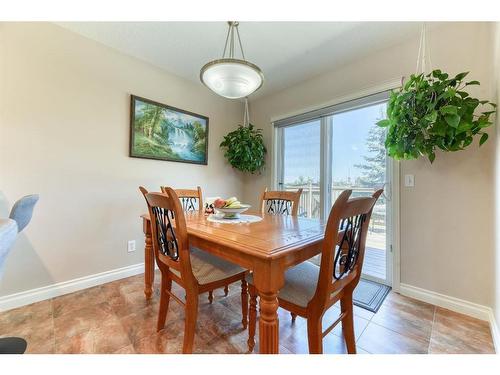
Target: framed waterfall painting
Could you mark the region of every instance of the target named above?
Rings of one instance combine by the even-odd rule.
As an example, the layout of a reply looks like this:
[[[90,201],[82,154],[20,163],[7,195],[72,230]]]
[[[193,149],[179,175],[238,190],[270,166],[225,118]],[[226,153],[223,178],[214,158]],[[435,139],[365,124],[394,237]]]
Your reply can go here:
[[[164,160],[208,165],[208,140],[209,118],[201,115],[176,108],[133,95],[131,95],[130,126],[130,157]]]

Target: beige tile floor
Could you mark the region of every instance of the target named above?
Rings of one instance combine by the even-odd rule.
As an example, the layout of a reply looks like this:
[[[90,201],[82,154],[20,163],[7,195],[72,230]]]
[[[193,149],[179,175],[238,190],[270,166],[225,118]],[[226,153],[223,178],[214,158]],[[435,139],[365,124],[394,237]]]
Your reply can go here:
[[[171,301],[165,329],[157,333],[155,328],[158,309],[158,276],[156,281],[154,298],[150,302],[146,301],[143,292],[143,277],[139,275],[5,312],[0,313],[0,337],[12,335],[24,337],[28,342],[28,353],[177,353],[181,352],[183,333],[183,310],[175,301]],[[355,330],[358,353],[495,353],[488,323],[405,297],[391,292],[376,315],[355,306]],[[206,294],[200,297],[199,321],[194,344],[196,353],[247,353],[247,331],[241,325],[240,285],[234,284],[230,289],[230,294],[225,298],[222,290],[214,291],[214,303],[209,305]],[[288,313],[280,308],[280,353],[308,353],[305,320],[298,318],[293,325]],[[324,353],[346,353],[340,324],[324,340]],[[324,327],[335,320],[338,310],[335,306],[324,316]],[[181,288],[174,288],[177,295],[183,296]]]

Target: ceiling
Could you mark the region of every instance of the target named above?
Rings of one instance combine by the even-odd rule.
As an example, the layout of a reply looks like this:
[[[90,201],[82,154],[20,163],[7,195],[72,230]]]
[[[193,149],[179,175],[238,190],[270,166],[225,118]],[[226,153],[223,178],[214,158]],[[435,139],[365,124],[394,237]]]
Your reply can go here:
[[[264,86],[251,97],[259,97],[281,90],[287,87],[341,66],[353,60],[396,44],[420,33],[421,23],[371,22],[240,22],[240,33],[246,59],[260,66],[265,76]],[[63,22],[58,25],[127,54],[150,63],[172,73],[201,84],[199,80],[199,70],[206,62],[221,57],[227,32],[227,24],[223,22]]]

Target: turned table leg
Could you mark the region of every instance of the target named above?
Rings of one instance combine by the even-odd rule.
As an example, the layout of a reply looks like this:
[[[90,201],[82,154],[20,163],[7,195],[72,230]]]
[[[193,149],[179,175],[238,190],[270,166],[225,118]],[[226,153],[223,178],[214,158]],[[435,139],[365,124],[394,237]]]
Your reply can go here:
[[[259,267],[254,270],[254,282],[260,298],[259,305],[259,350],[261,354],[279,354],[279,321],[277,311],[279,306],[278,299],[278,292],[284,284],[284,270],[272,264],[267,264],[263,267]]]
[[[146,299],[150,299],[153,293],[154,273],[154,268],[155,264],[152,243],[152,234],[151,232],[150,221],[144,218],[143,219],[143,231],[145,235],[145,267],[144,280],[145,284],[144,287],[144,291]]]
[[[277,293],[271,292],[260,292],[260,302],[259,333],[259,346],[261,354],[279,354],[279,321],[277,313],[278,306]]]

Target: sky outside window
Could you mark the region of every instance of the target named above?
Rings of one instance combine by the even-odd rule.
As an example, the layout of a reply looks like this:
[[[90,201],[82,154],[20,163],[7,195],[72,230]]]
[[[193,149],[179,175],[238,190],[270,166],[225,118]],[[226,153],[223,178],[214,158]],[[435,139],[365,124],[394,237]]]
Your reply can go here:
[[[306,181],[310,179],[315,183],[319,183],[320,173],[320,120],[309,122],[294,126],[284,128],[284,180],[285,184],[293,184],[299,181]]]
[[[376,128],[376,122],[385,117],[386,109],[386,102],[358,109],[337,114],[333,116],[332,153],[333,158],[332,171],[333,183],[337,183],[350,181],[353,183],[364,174],[363,170],[355,166],[366,163],[365,157],[370,156],[367,144],[370,129]],[[310,180],[315,184],[319,184],[320,172],[320,119],[309,122],[284,128],[284,184],[291,184]]]

